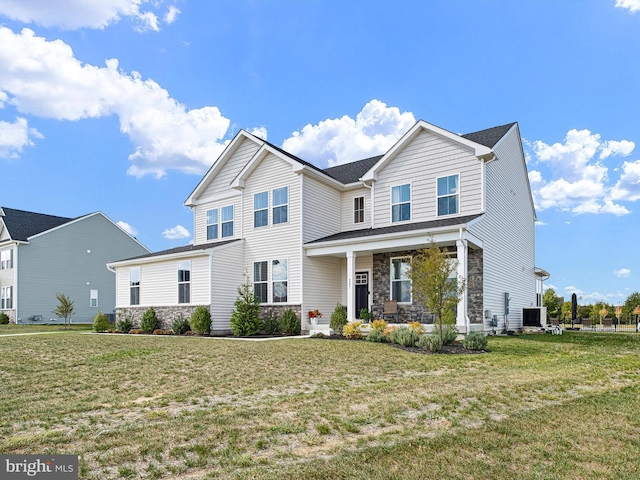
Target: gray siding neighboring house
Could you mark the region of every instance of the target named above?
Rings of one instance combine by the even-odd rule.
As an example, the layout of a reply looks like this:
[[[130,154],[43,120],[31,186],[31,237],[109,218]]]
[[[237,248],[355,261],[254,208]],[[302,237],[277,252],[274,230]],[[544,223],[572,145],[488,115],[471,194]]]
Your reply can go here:
[[[96,212],[76,218],[59,217],[9,208],[0,208],[0,252],[12,252],[4,256],[12,258],[12,264],[3,263],[0,267],[0,286],[5,297],[10,290],[11,296],[10,303],[4,297],[3,309],[14,322],[25,324],[42,322],[61,321],[52,313],[58,304],[55,293],[66,294],[74,303],[75,313],[72,318],[73,323],[91,323],[98,310],[111,315],[115,310],[115,273],[107,269],[106,264],[115,259],[148,253],[147,249],[102,213]]]

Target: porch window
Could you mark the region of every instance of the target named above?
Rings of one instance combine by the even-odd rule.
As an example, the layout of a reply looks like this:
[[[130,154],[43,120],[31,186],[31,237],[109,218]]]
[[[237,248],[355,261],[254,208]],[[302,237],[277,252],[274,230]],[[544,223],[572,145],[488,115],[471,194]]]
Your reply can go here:
[[[272,260],[272,287],[273,303],[286,303],[288,300],[288,260]]]
[[[396,301],[399,303],[411,303],[412,301],[411,282],[408,273],[410,267],[411,257],[399,257],[391,259],[391,299]]]
[[[218,209],[207,210],[206,216],[207,214],[207,240],[212,240],[218,238]]]
[[[354,223],[363,223],[364,221],[364,197],[358,197],[354,198]]]
[[[269,196],[268,191],[254,194],[254,226],[255,228],[269,225],[268,224],[268,204]]]
[[[437,188],[438,216],[450,215],[459,213],[459,177],[457,174],[445,177],[441,177],[437,179]]]
[[[13,287],[9,286],[10,287],[1,287],[0,298],[0,309],[13,309],[12,302],[12,291]]]
[[[254,262],[254,294],[258,299],[259,303],[267,303],[268,295],[268,261],[261,261],[259,262]]]
[[[132,267],[129,269],[130,279],[130,305],[140,305],[140,267]]]
[[[8,269],[12,269],[13,267],[13,249],[11,248],[12,249],[8,249],[0,251],[0,270]]]
[[[392,187],[391,196],[392,222],[396,222],[407,221],[411,219],[411,185],[409,184],[400,185]]]
[[[90,289],[90,307],[94,308],[98,307],[98,290],[94,289]]]
[[[273,190],[273,224],[288,223],[288,187],[283,187],[281,188]]]
[[[191,264],[191,260],[178,262],[178,303],[190,303],[190,284]]]
[[[234,207],[234,205],[226,206],[221,208],[222,226],[222,237],[232,237],[234,233],[233,234],[234,212]]]

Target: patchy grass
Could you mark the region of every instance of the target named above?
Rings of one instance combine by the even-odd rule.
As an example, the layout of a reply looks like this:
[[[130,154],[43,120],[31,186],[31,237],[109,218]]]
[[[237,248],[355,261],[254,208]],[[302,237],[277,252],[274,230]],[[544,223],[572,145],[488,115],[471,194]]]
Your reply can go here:
[[[0,335],[16,334],[35,333],[65,332],[74,331],[74,332],[81,331],[92,331],[92,324],[73,324],[65,328],[64,324],[52,324],[48,325],[40,324],[9,324],[7,325],[0,325]]]
[[[418,355],[382,344],[311,339],[267,342],[234,342],[217,339],[112,335],[47,335],[0,338],[0,453],[80,453],[80,479],[155,478],[360,478],[364,479],[439,478],[639,478],[640,443],[640,335],[566,333],[561,336],[542,335],[490,338],[488,355]]]

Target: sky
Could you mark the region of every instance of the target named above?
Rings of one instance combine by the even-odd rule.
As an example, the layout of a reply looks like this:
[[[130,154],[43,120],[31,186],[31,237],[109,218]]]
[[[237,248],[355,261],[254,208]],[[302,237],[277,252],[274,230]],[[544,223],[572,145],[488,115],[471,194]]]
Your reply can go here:
[[[101,211],[154,252],[187,244],[193,240],[193,213],[183,204],[211,164],[240,129],[249,131],[322,168],[383,153],[419,119],[460,134],[518,121],[538,220],[536,228],[536,265],[552,273],[546,285],[567,299],[575,292],[583,305],[599,301],[620,305],[631,292],[640,291],[640,257],[637,246],[640,229],[640,0],[394,0],[64,0],[0,0],[0,206],[69,217]]]

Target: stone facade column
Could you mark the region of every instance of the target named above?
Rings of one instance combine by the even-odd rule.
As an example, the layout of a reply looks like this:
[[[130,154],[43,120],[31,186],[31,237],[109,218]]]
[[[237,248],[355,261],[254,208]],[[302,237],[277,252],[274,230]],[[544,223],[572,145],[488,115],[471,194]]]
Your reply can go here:
[[[355,260],[356,256],[355,252],[350,251],[346,252],[347,262],[347,320],[350,322],[355,321]]]

